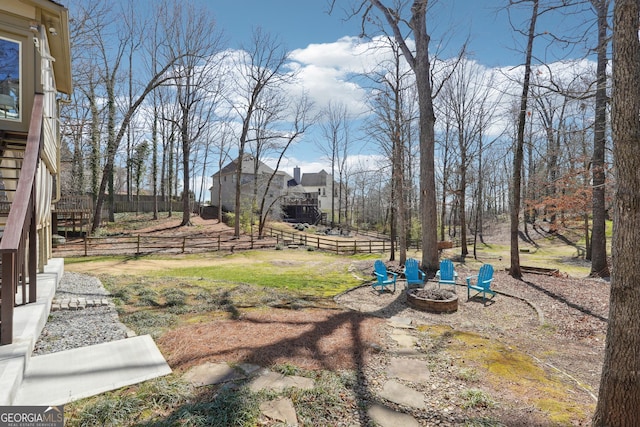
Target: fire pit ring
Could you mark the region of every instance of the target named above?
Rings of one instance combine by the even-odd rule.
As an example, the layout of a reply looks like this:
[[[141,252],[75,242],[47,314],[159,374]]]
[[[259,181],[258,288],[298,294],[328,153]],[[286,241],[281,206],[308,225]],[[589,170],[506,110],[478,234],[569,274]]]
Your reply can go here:
[[[458,297],[456,293],[452,291],[441,289],[412,289],[407,291],[407,302],[410,307],[419,310],[434,313],[452,313],[458,311]]]

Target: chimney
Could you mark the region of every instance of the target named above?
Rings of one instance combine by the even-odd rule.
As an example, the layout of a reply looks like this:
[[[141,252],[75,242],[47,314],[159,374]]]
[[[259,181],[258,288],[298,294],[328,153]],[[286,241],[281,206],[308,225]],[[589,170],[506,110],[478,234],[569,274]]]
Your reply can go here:
[[[299,184],[301,183],[301,172],[299,167],[297,165],[294,169],[293,174],[294,172],[294,179],[298,185]]]

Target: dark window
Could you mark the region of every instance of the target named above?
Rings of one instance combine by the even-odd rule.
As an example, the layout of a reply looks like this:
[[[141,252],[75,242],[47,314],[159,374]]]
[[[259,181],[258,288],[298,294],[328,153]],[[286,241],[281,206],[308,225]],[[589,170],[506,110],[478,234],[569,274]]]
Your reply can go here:
[[[20,42],[0,37],[0,119],[5,119],[20,120],[21,82],[20,57],[21,55],[20,50],[21,46]]]

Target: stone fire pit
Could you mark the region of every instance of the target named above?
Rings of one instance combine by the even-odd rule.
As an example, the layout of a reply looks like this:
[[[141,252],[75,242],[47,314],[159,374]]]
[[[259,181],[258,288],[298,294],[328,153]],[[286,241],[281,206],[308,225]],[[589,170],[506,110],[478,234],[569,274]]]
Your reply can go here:
[[[412,289],[407,292],[407,302],[409,306],[415,309],[435,313],[452,313],[457,311],[458,307],[458,297],[455,292],[443,289],[433,288],[426,288],[422,289]]]

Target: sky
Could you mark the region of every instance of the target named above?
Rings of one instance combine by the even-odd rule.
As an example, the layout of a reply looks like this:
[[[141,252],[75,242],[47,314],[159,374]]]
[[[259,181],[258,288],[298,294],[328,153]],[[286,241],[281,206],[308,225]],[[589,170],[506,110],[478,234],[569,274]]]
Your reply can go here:
[[[345,36],[358,36],[361,31],[359,17],[346,19],[347,13],[337,7],[330,16],[327,12],[327,0],[199,0],[201,4],[209,9],[227,36],[232,46],[237,47],[248,42],[253,27],[259,26],[273,34],[279,35],[289,49],[303,49],[312,44],[332,43]],[[513,49],[515,41],[512,36],[506,12],[499,7],[507,0],[441,0],[435,3],[433,14],[439,18],[428,23],[433,39],[432,44],[446,44],[445,52],[455,54],[466,40],[469,39],[469,52],[475,59],[488,66],[516,65],[519,61]],[[519,24],[527,17],[523,14],[518,14],[514,21]],[[339,0],[335,3],[349,4],[352,0]]]

